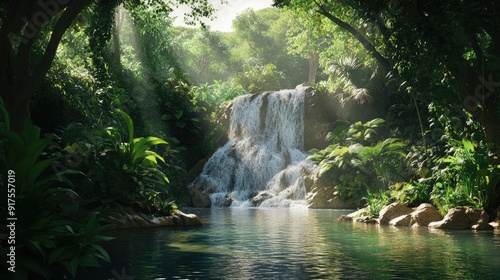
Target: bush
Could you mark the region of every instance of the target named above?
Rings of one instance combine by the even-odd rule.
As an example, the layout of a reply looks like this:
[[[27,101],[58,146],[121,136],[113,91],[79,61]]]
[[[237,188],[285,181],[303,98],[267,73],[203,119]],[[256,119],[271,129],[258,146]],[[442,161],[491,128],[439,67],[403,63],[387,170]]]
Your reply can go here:
[[[466,139],[462,139],[462,141],[450,140],[450,147],[448,151],[448,155],[437,160],[445,166],[440,168],[433,175],[436,182],[432,191],[431,199],[443,214],[451,208],[455,206],[470,206],[476,208],[487,208],[490,204],[497,184],[500,180],[500,174],[499,170],[500,166],[492,165],[492,156],[488,151],[486,147],[480,143],[474,143]]]
[[[381,118],[364,123],[358,122],[351,125],[341,124],[336,127],[334,131],[328,134],[326,140],[335,142],[323,150],[316,152],[308,158],[319,164],[317,171],[319,177],[326,176],[335,187],[335,191],[345,202],[359,204],[362,198],[371,193],[377,193],[388,188],[391,183],[403,178],[404,156],[403,149],[405,145],[401,140],[394,138],[382,139],[381,134],[384,122]]]
[[[86,267],[99,266],[98,260],[110,261],[108,254],[99,244],[103,241],[111,239],[100,234],[110,226],[102,226],[102,215],[96,211],[90,212],[80,207],[78,194],[71,190],[71,183],[67,180],[66,175],[77,172],[70,171],[55,173],[51,169],[57,158],[45,153],[46,148],[51,144],[52,139],[39,137],[41,129],[25,120],[24,130],[21,135],[9,130],[9,121],[7,113],[2,103],[0,103],[0,110],[3,116],[3,126],[0,130],[1,162],[0,181],[6,182],[5,174],[10,174],[15,180],[14,187],[9,186],[14,192],[9,192],[9,202],[14,203],[14,208],[0,208],[5,216],[17,217],[16,226],[16,279],[33,279],[42,277],[46,279],[58,278],[67,272],[74,278],[78,268]],[[0,249],[1,254],[6,255],[10,247],[6,246]]]
[[[61,166],[70,166],[76,164],[68,161],[78,159],[77,168],[85,174],[72,178],[77,181],[75,191],[87,199],[98,199],[102,205],[117,207],[128,206],[135,207],[139,210],[151,213],[160,213],[168,216],[175,208],[174,202],[167,202],[170,195],[168,187],[169,180],[162,170],[162,164],[165,164],[165,159],[152,149],[160,145],[169,147],[166,141],[152,136],[134,138],[134,127],[131,119],[124,111],[116,110],[123,120],[127,129],[127,134],[114,127],[99,129],[85,129],[81,124],[73,124],[59,138],[61,156],[67,161],[61,162]]]

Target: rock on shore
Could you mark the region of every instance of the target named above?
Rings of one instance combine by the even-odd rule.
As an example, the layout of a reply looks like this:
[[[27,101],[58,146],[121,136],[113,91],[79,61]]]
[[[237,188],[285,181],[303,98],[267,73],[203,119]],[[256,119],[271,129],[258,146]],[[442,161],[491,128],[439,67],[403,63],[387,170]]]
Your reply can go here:
[[[118,229],[152,227],[175,226],[198,226],[203,224],[200,218],[194,214],[187,214],[177,209],[171,216],[160,216],[156,217],[154,216],[136,212],[130,209],[118,212],[118,211],[113,212],[112,217],[118,221],[115,228]]]
[[[366,216],[366,211],[362,209],[348,215],[343,216],[338,220],[345,221],[350,221],[368,223],[376,223],[384,225],[419,227],[427,227],[435,229],[466,229],[483,230],[500,229],[500,206],[494,212],[495,217],[490,223],[488,213],[482,209],[476,209],[465,206],[460,206],[450,209],[447,214],[443,217],[435,207],[428,203],[424,203],[415,208],[411,208],[399,203],[395,202],[383,208],[379,213],[379,219]]]

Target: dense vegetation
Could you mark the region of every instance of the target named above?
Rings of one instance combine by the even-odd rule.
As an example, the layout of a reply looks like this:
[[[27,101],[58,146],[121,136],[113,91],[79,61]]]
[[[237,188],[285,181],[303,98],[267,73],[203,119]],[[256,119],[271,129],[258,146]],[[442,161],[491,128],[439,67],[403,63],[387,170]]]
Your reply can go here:
[[[319,175],[331,177],[340,196],[355,201],[364,198],[375,215],[384,204],[397,200],[412,205],[423,202],[431,202],[444,213],[451,207],[461,204],[491,210],[499,204],[497,185],[499,181],[498,153],[500,148],[498,140],[500,135],[498,98],[500,75],[500,16],[500,5],[494,1],[393,1],[299,1],[275,1],[276,5],[293,11],[297,16],[323,32],[332,33],[346,40],[355,51],[345,52],[343,56],[334,56],[323,48],[319,53],[320,64],[331,76],[328,82],[319,81],[317,87],[338,93],[341,99],[375,103],[384,113],[385,123],[375,120],[365,123],[357,122],[348,127],[341,124],[328,137],[334,141],[332,145],[311,157],[320,164]]]
[[[366,203],[375,215],[383,205],[398,200],[409,205],[430,201],[443,212],[456,205],[468,205],[492,210],[499,205],[499,169],[500,131],[498,94],[500,90],[500,5],[494,1],[400,1],[274,1],[277,7],[258,11],[246,10],[233,21],[233,32],[223,33],[204,28],[174,27],[169,16],[172,7],[162,2],[130,0],[87,0],[61,4],[51,1],[5,1],[0,4],[0,112],[1,183],[6,185],[8,170],[14,171],[16,180],[16,216],[20,218],[17,225],[17,275],[21,278],[75,276],[78,268],[98,265],[99,261],[110,261],[100,244],[108,238],[102,233],[110,228],[109,211],[128,207],[148,214],[169,215],[185,197],[189,169],[215,149],[224,135],[218,122],[218,111],[224,103],[242,94],[294,87],[303,82],[336,96],[346,112],[352,103],[371,104],[379,110],[373,120],[338,121],[327,138],[332,144],[325,149],[313,151],[310,158],[319,164],[317,175],[329,179],[335,186],[334,192],[344,200],[359,204]],[[213,8],[204,0],[178,0],[195,8],[188,19],[191,23],[201,16],[209,16]],[[2,239],[2,255],[9,253]],[[3,221],[8,214],[7,208],[2,207]]]

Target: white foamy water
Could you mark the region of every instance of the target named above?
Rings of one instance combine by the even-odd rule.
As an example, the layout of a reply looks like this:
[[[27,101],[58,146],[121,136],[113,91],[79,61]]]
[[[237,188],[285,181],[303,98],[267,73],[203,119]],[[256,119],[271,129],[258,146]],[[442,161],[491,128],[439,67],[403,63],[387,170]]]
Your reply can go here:
[[[259,197],[260,206],[269,207],[280,207],[305,206],[305,189],[303,176],[312,172],[315,167],[312,162],[306,160],[307,154],[303,151],[304,133],[304,87],[299,86],[294,90],[285,90],[269,93],[241,96],[234,100],[230,121],[229,140],[225,145],[215,152],[205,165],[201,175],[194,182],[202,182],[207,192],[211,193],[212,206],[255,206],[251,200],[255,196]]]

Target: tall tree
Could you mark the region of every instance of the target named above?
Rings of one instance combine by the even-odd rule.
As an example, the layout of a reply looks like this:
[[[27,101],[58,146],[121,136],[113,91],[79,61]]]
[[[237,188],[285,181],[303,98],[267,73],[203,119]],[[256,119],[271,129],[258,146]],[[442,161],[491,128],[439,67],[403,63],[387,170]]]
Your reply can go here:
[[[313,14],[320,14],[357,39],[368,52],[386,71],[390,71],[404,84],[422,92],[419,99],[430,101],[443,100],[438,88],[445,84],[450,85],[448,91],[456,93],[453,102],[459,100],[462,106],[470,112],[476,121],[482,125],[487,140],[495,146],[496,153],[500,151],[500,112],[498,102],[500,90],[500,2],[493,0],[483,0],[463,1],[459,0],[429,1],[406,1],[384,0],[377,1],[359,0],[344,0],[340,1],[326,0],[274,0],[275,5],[282,7],[290,7]]]
[[[0,17],[1,21],[0,34],[0,95],[3,99],[10,113],[12,128],[17,131],[21,131],[24,118],[29,115],[29,103],[34,93],[50,68],[63,34],[71,25],[77,16],[92,5],[100,5],[108,7],[99,11],[113,17],[114,9],[123,0],[82,0],[78,1],[60,0],[10,0],[0,2]],[[194,8],[189,19],[194,20],[201,16],[209,16],[214,8],[205,0],[179,0],[173,3],[187,4]],[[152,1],[128,0],[133,5],[142,5]],[[165,9],[170,9],[171,2],[161,2]],[[101,30],[97,30],[93,36],[98,36]]]
[[[244,72],[248,72],[248,68],[260,68],[270,70],[267,65],[272,64],[277,71],[283,73],[285,78],[281,85],[288,88],[307,81],[307,60],[295,53],[291,54],[287,52],[287,33],[291,28],[293,18],[291,13],[274,8],[267,8],[258,11],[246,10],[233,21],[234,35],[233,42],[231,50],[234,57],[240,61],[244,68]]]

